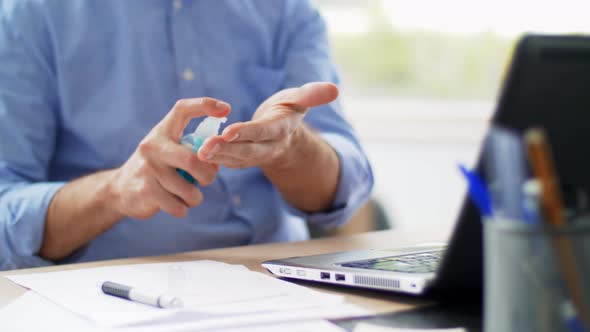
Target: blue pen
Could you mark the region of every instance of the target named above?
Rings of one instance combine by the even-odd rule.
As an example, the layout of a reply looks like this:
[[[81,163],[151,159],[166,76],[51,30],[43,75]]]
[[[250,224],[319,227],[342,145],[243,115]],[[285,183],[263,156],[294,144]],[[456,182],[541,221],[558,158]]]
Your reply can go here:
[[[565,301],[561,306],[562,315],[564,319],[564,323],[567,328],[570,332],[584,332],[585,330],[581,322],[578,318],[574,308],[570,301]]]
[[[461,172],[464,176],[468,183],[468,189],[469,195],[471,199],[478,208],[480,213],[483,217],[491,217],[493,213],[492,208],[491,200],[489,192],[483,180],[474,172],[470,171],[463,165],[459,164],[458,166]]]

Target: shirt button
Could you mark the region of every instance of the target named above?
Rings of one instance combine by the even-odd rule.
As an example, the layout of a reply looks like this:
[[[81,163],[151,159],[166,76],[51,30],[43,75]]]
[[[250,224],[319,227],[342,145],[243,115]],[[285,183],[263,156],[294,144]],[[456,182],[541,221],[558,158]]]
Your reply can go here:
[[[187,68],[184,69],[183,74],[183,79],[186,81],[190,81],[194,80],[195,76],[195,75],[192,69],[187,67]]]
[[[183,4],[182,5],[182,0],[174,0],[173,3],[174,9],[178,11],[179,10],[182,8]]]
[[[236,195],[235,194],[232,198],[233,204],[236,206],[240,206],[241,204],[241,200],[240,196]]]

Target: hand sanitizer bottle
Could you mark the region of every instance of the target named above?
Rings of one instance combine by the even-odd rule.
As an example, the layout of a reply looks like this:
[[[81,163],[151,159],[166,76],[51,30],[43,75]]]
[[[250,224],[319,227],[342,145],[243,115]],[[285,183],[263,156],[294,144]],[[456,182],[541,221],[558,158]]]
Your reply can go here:
[[[209,116],[202,121],[198,126],[194,132],[194,133],[186,135],[181,139],[180,143],[185,146],[190,147],[195,154],[206,139],[209,137],[217,135],[221,124],[226,122],[228,118],[218,118]],[[177,172],[185,179],[191,183],[196,184],[196,180],[187,172],[181,169],[177,169]]]

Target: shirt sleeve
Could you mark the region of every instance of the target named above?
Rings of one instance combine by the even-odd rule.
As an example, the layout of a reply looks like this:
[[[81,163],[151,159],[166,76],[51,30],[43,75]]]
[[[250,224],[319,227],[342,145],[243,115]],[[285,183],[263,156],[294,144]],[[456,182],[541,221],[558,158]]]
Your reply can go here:
[[[344,116],[339,101],[309,110],[304,121],[313,129],[317,130],[322,138],[336,151],[340,161],[340,177],[336,196],[331,210],[325,212],[308,214],[289,205],[289,209],[295,214],[313,223],[319,224],[325,227],[335,227],[349,220],[357,209],[369,198],[374,182],[372,170],[368,160],[353,129]],[[339,84],[339,79],[331,59],[325,24],[319,13],[308,1],[295,0],[286,3],[285,18],[282,22],[286,22],[278,46],[279,53],[284,62],[282,67],[286,69],[284,88],[299,86],[312,81],[329,81]]]
[[[0,2],[0,270],[40,266],[52,264],[38,256],[42,242],[47,208],[54,194],[64,183],[48,182],[48,169],[55,145],[57,122],[55,112],[57,102],[54,70],[51,57],[50,37],[40,17],[29,6],[29,2],[8,0]]]

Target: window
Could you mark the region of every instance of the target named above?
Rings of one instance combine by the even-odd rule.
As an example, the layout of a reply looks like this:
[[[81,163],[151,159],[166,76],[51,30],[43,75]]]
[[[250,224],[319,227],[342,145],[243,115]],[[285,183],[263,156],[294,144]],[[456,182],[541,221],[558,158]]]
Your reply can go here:
[[[357,130],[374,168],[376,182],[374,194],[383,204],[389,217],[399,226],[453,221],[466,189],[456,167],[457,163],[473,164],[489,118],[495,106],[495,99],[515,41],[526,31],[545,33],[588,33],[590,29],[587,15],[590,11],[589,0],[544,1],[540,0],[499,0],[489,1],[449,0],[372,0],[362,1],[340,0],[315,0],[328,25],[334,58],[343,78],[342,93],[345,112]]]

